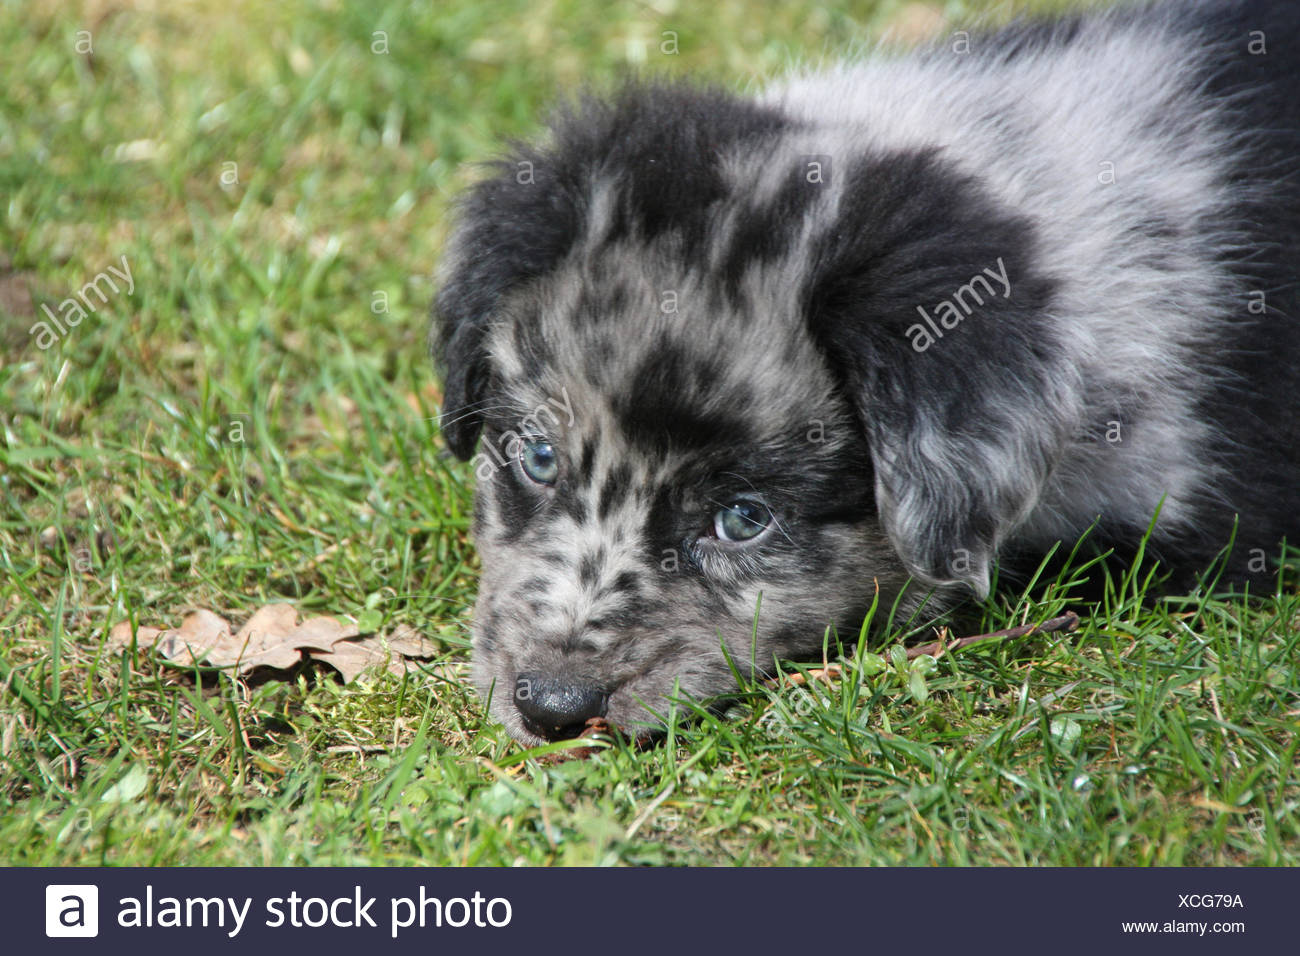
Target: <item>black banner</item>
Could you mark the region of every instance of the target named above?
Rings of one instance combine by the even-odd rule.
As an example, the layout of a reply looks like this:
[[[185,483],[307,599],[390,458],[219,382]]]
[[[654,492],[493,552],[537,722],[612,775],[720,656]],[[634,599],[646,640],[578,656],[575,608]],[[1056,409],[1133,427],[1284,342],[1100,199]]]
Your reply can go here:
[[[517,869],[84,869],[0,869],[6,951],[95,951],[97,945],[134,953],[263,953],[297,945],[322,953],[386,950],[512,953],[592,947],[621,954],[671,950],[694,952],[852,946],[855,953],[865,948],[954,946],[1054,952],[1191,952],[1295,950],[1300,876],[1294,870],[1162,869],[1151,870],[1015,869],[798,870],[794,869]]]

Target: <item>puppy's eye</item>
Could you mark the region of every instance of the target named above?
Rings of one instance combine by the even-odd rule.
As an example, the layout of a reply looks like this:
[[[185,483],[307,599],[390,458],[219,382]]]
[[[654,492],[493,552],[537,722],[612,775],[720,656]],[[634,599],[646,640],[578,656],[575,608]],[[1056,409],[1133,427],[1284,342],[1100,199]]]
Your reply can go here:
[[[523,443],[520,453],[520,463],[525,473],[534,481],[546,485],[554,484],[558,476],[558,460],[553,447],[549,442],[539,441],[528,441]]]
[[[772,513],[765,505],[752,499],[742,498],[732,502],[714,514],[714,529],[718,538],[728,541],[739,542],[751,540],[764,532],[773,521]]]

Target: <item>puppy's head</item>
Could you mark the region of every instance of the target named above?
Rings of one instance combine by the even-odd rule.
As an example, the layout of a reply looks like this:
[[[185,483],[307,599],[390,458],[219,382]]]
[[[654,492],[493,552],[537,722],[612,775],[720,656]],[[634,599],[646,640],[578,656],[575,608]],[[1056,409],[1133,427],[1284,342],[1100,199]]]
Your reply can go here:
[[[445,380],[444,437],[477,474],[475,533],[484,568],[475,621],[475,682],[514,737],[529,744],[573,735],[597,715],[637,735],[651,733],[674,695],[709,698],[734,688],[734,672],[763,672],[775,658],[818,654],[828,622],[854,632],[875,596],[887,607],[912,576],[929,586],[985,589],[997,542],[1031,505],[1045,476],[1052,441],[1050,335],[1034,319],[1049,287],[1027,273],[1026,231],[933,153],[877,154],[849,138],[795,124],[777,112],[718,93],[649,87],[628,89],[608,103],[589,101],[560,115],[542,146],[520,146],[465,198],[443,265],[435,338]],[[988,301],[983,337],[959,327],[927,355],[912,347],[916,307],[936,302],[1000,257],[1020,274],[1013,297]]]

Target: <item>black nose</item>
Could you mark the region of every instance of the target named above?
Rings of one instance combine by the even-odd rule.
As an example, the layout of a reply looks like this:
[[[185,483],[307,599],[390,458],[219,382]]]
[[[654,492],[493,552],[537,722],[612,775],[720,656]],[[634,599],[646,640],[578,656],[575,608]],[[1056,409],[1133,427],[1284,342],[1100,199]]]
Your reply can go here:
[[[548,676],[539,672],[523,672],[518,675],[515,690],[515,703],[529,730],[549,740],[559,740],[578,736],[589,719],[604,716],[609,696],[598,684],[581,678]]]

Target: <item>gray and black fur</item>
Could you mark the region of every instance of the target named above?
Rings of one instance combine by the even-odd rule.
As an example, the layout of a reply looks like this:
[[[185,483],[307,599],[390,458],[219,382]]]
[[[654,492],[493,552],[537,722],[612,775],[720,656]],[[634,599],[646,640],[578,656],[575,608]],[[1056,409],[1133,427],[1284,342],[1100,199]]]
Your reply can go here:
[[[706,699],[735,687],[723,646],[742,669],[819,653],[826,623],[853,634],[874,596],[987,594],[993,562],[1013,569],[1095,525],[1093,541],[1122,550],[1134,546],[1160,508],[1151,545],[1166,567],[1194,577],[1237,535],[1231,570],[1300,536],[1300,9],[1289,0],[1188,0],[1015,26],[901,56],[885,54],[784,80],[755,97],[674,85],[632,84],[608,99],[588,98],[558,115],[542,143],[519,146],[464,198],[441,275],[435,341],[445,374],[444,438],[479,475],[475,532],[484,567],[475,619],[475,682],[513,735],[527,744],[575,734],[593,715],[644,734],[676,694]]]

